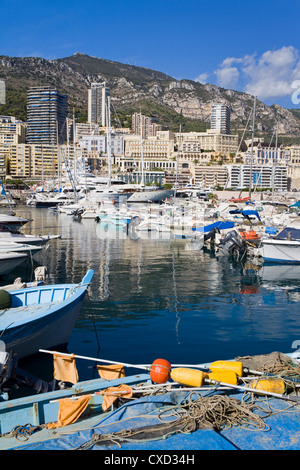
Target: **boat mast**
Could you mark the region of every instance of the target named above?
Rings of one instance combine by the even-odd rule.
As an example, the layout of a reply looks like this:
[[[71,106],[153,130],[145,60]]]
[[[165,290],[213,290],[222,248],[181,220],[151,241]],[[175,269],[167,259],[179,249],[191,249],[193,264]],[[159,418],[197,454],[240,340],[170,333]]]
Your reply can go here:
[[[108,185],[110,188],[111,184],[111,131],[110,124],[111,126],[110,119],[110,96],[107,96],[107,146],[108,160],[108,164],[109,168],[108,169],[109,173],[108,178]]]
[[[250,166],[250,170],[249,189],[249,198],[251,198],[252,182],[252,175],[253,157],[253,153],[254,135],[255,120],[256,104],[256,97],[254,97],[253,115],[252,130],[251,129],[252,134],[251,153]]]
[[[273,172],[272,179],[272,202],[274,202],[274,198],[275,182],[275,177],[276,169],[277,159],[278,135],[278,121],[277,119],[276,134],[275,147],[274,158],[273,169],[272,174]]]
[[[178,188],[178,171],[179,159],[179,155],[181,140],[181,123],[180,125],[179,135],[178,146],[177,156],[176,165],[176,173],[175,184],[174,197],[176,197],[176,193]]]
[[[140,130],[141,148],[141,170],[142,174],[141,181],[141,187],[143,187],[145,186],[144,177],[144,164],[143,147],[143,141],[142,124],[142,115],[140,110]]]
[[[56,121],[56,136],[57,154],[57,168],[58,184],[58,188],[60,191],[61,185],[61,162],[60,147],[58,133],[58,121]]]
[[[73,110],[73,143],[74,161],[74,180],[75,186],[77,183],[77,169],[76,152],[76,135],[75,120],[74,107]]]

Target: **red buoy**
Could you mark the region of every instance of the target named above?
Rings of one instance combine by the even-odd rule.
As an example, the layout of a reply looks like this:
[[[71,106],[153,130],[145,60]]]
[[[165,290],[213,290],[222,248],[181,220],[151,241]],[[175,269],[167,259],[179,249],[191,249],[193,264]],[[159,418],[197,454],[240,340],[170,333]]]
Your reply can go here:
[[[171,365],[168,360],[162,359],[156,359],[152,364],[150,370],[150,377],[153,382],[158,384],[167,382],[170,377],[171,369]]]

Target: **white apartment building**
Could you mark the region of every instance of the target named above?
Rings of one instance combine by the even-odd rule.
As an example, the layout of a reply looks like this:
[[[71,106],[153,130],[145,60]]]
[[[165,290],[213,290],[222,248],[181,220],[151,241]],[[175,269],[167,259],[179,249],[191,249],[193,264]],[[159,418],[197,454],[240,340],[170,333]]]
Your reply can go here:
[[[87,152],[97,152],[101,155],[103,154],[107,154],[108,150],[107,141],[107,135],[92,135],[94,136],[87,135],[82,137],[79,143],[81,148],[87,149]],[[116,134],[111,134],[111,154],[120,156],[124,154],[124,137],[120,135]]]
[[[226,165],[228,173],[228,179],[226,187],[240,189],[249,188],[251,172],[252,174],[252,183],[251,187],[254,189],[266,189],[274,187],[275,191],[288,191],[288,181],[287,166],[259,165],[250,165],[242,164],[240,165]]]
[[[243,154],[243,160],[244,164],[250,164],[252,159],[252,164],[263,165],[269,165],[267,164],[274,165],[274,164],[281,165],[288,165],[290,161],[290,151],[281,146],[277,149],[270,147],[264,146],[260,143],[253,148],[253,154],[251,157],[251,149]]]
[[[91,83],[91,87],[88,91],[88,123],[96,123],[102,126],[107,126],[107,99],[110,95],[110,89],[106,86],[105,82],[103,83]]]
[[[230,134],[230,107],[224,104],[215,104],[212,106],[211,113],[211,129],[217,131],[222,134]]]

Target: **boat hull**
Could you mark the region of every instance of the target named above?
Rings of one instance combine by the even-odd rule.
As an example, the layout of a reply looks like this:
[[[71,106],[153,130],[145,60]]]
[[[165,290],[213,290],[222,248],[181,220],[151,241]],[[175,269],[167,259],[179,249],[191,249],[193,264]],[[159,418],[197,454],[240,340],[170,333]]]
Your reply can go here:
[[[83,303],[83,299],[74,306],[69,306],[69,308],[62,308],[56,311],[52,314],[37,320],[30,323],[30,328],[26,329],[23,325],[4,331],[1,340],[5,342],[7,351],[13,350],[17,354],[19,358],[27,357],[37,353],[40,348],[55,348],[62,347],[67,345],[77,317]]]
[[[67,345],[77,317],[85,297],[86,292],[93,274],[93,272],[89,272],[85,277],[81,284],[64,284],[56,286],[39,286],[31,288],[22,289],[18,291],[10,291],[12,302],[12,308],[5,310],[0,310],[0,332],[1,340],[5,343],[7,351],[13,350],[21,358],[33,355],[41,349],[46,348],[50,349],[55,347]]]
[[[151,191],[142,191],[133,193],[128,199],[128,203],[140,203],[157,202],[161,202],[173,196],[174,192],[175,191],[169,190],[155,190]]]
[[[2,253],[0,250],[0,275],[8,274],[9,273],[18,266],[26,260],[28,256],[27,253]]]
[[[264,260],[268,262],[283,263],[291,263],[296,264],[300,263],[300,241],[295,241],[275,239],[263,240],[262,245],[260,248],[260,253]]]

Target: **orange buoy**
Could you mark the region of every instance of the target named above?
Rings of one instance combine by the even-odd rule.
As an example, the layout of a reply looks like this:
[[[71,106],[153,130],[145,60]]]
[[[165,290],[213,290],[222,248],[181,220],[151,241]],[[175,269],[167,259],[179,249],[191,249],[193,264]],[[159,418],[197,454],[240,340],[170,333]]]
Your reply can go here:
[[[153,382],[158,383],[158,384],[167,382],[170,377],[171,367],[171,366],[170,362],[164,359],[156,359],[152,364],[150,370],[150,377]]]

